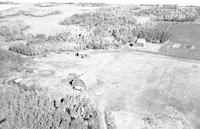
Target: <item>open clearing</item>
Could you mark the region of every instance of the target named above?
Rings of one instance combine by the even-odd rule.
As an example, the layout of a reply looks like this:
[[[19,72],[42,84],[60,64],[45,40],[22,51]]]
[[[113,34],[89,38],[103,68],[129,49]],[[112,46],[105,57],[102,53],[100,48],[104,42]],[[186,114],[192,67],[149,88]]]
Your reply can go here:
[[[68,73],[85,73],[81,78],[86,83],[89,96],[92,98],[101,112],[106,108],[111,110],[115,117],[117,125],[119,129],[130,129],[135,128],[140,129],[145,128],[150,129],[154,128],[183,129],[183,127],[188,129],[193,128],[199,129],[200,127],[199,123],[200,119],[199,107],[200,109],[199,96],[200,88],[198,84],[200,83],[199,76],[200,78],[200,66],[199,62],[190,62],[182,60],[177,60],[163,56],[132,51],[130,50],[119,50],[115,51],[87,51],[90,56],[84,59],[74,56],[74,53],[68,54],[53,54],[46,57],[38,58],[34,59],[37,69],[36,76],[34,75],[26,80],[32,81],[36,83],[40,83],[41,86],[49,89],[49,94],[55,98],[61,98],[68,94],[79,93],[72,90],[68,82]]]

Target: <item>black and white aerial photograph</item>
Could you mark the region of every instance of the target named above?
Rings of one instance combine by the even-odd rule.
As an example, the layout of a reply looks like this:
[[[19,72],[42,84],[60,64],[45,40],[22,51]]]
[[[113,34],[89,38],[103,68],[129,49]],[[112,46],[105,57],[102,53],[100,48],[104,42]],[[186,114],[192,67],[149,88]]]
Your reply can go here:
[[[200,0],[95,0],[0,0],[0,129],[200,129]]]

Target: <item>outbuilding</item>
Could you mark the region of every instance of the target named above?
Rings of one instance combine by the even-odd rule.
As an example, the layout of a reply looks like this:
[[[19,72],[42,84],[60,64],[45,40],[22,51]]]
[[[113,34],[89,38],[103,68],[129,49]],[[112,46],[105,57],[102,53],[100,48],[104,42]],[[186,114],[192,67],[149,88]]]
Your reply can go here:
[[[146,41],[146,39],[138,38],[136,41],[136,43],[140,43],[144,44],[148,43]]]

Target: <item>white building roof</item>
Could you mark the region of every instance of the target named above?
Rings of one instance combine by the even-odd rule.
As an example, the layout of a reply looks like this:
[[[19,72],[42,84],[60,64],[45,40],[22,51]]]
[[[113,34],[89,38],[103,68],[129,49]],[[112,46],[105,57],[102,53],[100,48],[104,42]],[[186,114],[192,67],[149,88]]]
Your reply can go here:
[[[137,41],[137,43],[147,43],[145,39],[138,38]]]

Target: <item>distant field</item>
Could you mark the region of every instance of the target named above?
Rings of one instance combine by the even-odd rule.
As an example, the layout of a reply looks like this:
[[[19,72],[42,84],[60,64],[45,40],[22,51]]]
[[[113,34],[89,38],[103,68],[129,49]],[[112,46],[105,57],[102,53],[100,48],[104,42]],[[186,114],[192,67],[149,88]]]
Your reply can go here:
[[[5,4],[0,4],[0,11],[6,10],[11,8],[21,6],[19,5],[11,5],[7,4],[9,5]]]
[[[174,24],[170,23],[160,23],[155,26],[156,28],[169,29],[169,30],[172,35],[170,39],[171,42],[175,42],[183,44],[186,44],[195,45],[195,47],[199,49],[200,47],[200,35],[199,37],[200,31],[200,24],[196,24],[180,23],[179,24],[173,23]]]
[[[161,28],[164,29],[168,29],[172,35],[169,41],[170,42],[162,47],[161,46],[160,52],[166,55],[178,57],[193,59],[197,59],[200,60],[200,35],[199,37],[200,31],[200,26],[199,24],[187,23],[177,23],[179,24],[173,23],[166,23],[161,22],[163,23],[158,23],[155,27],[159,29]],[[174,48],[170,47],[175,43],[191,45],[195,45],[195,49],[193,50],[185,48]]]
[[[10,10],[5,11],[7,8],[8,10],[10,6],[6,5],[2,12],[5,14],[6,13],[11,14],[17,10],[21,9],[22,10],[32,10],[34,14],[35,13],[42,13],[52,11],[59,11],[62,13],[57,15],[52,15],[44,17],[36,17],[20,15],[19,16],[5,17],[0,19],[0,24],[3,22],[7,21],[11,22],[12,21],[21,20],[25,22],[25,24],[29,25],[30,27],[29,29],[24,32],[27,34],[45,34],[49,35],[49,34],[53,35],[54,34],[59,33],[65,30],[65,26],[62,26],[58,24],[59,22],[72,15],[87,12],[93,11],[99,7],[82,7],[74,5],[70,5],[66,4],[48,7],[42,7],[34,6],[34,4],[22,4],[18,7]],[[0,5],[0,11],[3,6]]]

